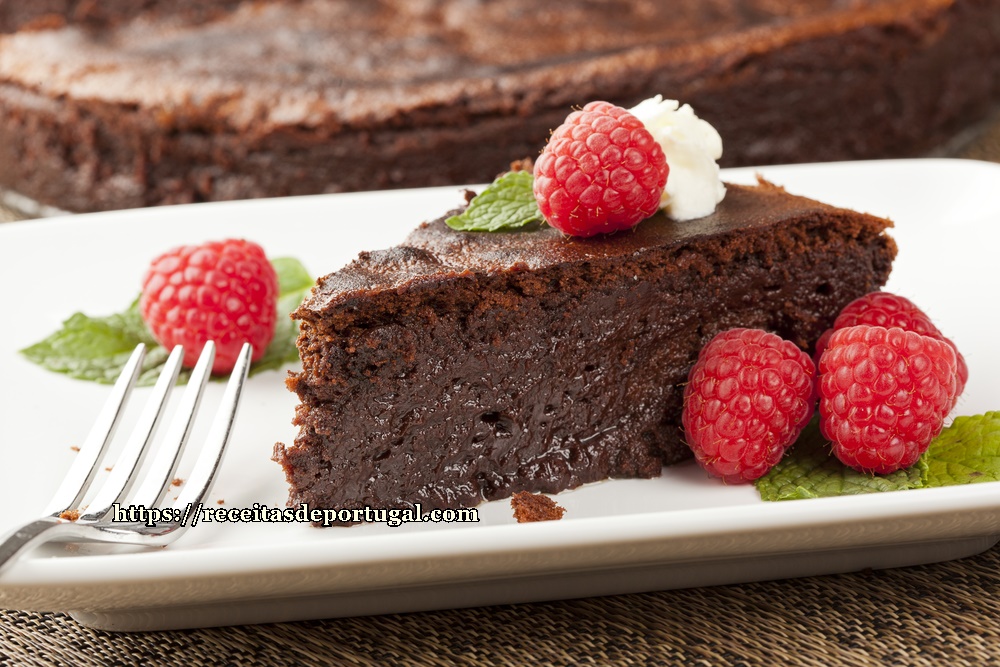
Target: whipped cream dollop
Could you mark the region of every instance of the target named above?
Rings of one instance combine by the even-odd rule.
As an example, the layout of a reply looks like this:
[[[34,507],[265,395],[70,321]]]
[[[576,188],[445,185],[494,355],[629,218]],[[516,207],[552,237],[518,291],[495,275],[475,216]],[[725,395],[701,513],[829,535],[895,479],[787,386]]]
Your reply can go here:
[[[640,103],[629,111],[641,121],[663,149],[669,170],[666,186],[661,197],[660,206],[668,216],[676,220],[689,220],[710,215],[724,198],[726,190],[719,176],[719,167],[716,161],[722,157],[722,138],[712,125],[696,116],[692,108],[675,100],[665,100],[659,94]]]

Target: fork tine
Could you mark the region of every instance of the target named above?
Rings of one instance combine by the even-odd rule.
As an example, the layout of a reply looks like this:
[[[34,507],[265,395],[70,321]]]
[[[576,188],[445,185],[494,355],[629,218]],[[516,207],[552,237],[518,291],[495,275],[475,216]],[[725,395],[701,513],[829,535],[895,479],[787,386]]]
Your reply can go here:
[[[248,375],[253,349],[249,343],[245,343],[241,351],[231,375],[219,408],[206,437],[206,441],[181,494],[177,502],[178,506],[192,505],[201,503],[209,493],[217,471],[221,464],[227,444],[230,438],[239,406],[242,389]]]
[[[119,423],[128,399],[140,373],[143,359],[145,355],[145,345],[140,343],[133,352],[114,386],[111,394],[106,401],[62,483],[45,510],[45,514],[55,516],[68,509],[77,508],[89,487]]]
[[[159,446],[156,455],[141,484],[130,501],[131,504],[149,507],[157,506],[173,479],[183,451],[190,436],[201,399],[211,371],[215,355],[215,343],[209,340],[205,345],[188,381],[188,385],[181,397],[174,420]]]
[[[171,352],[153,389],[152,394],[143,410],[133,431],[109,475],[89,505],[87,512],[80,518],[85,521],[94,521],[102,518],[110,512],[114,503],[121,501],[131,488],[137,477],[136,473],[141,466],[149,449],[159,425],[170,395],[175,385],[183,359],[183,347],[177,345]]]

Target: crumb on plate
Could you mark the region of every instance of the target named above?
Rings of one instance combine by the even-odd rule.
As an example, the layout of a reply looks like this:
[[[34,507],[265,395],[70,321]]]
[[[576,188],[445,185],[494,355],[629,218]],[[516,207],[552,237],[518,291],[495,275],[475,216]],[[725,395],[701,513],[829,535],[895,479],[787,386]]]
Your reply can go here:
[[[518,523],[554,520],[558,520],[562,518],[566,510],[548,497],[542,494],[533,494],[523,490],[513,495],[511,499],[511,506],[514,511],[514,517]]]

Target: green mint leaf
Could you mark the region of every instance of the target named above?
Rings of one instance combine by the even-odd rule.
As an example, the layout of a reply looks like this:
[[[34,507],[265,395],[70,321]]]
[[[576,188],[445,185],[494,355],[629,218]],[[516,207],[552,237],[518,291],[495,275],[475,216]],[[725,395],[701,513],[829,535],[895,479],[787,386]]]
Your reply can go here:
[[[94,318],[78,312],[63,322],[62,328],[43,340],[21,351],[24,356],[33,362],[53,371],[67,374],[75,378],[104,383],[114,383],[135,347],[140,343],[145,343],[147,347],[160,348],[142,321],[137,300],[123,313]],[[150,373],[155,381],[158,368],[165,362],[166,354],[148,354],[143,365],[142,378]]]
[[[49,370],[65,374],[73,378],[109,384],[114,383],[135,347],[140,343],[146,343],[147,351],[138,383],[142,386],[153,385],[168,356],[168,351],[158,344],[142,320],[137,298],[124,312],[102,317],[93,317],[77,312],[64,321],[61,328],[43,340],[20,351],[27,359]],[[299,305],[314,283],[299,261],[288,258],[278,258],[271,261],[279,277],[279,315],[274,338],[262,358],[251,366],[250,373],[276,369],[299,360],[295,343],[298,333],[297,323],[287,317]],[[180,382],[186,382],[190,372],[186,369],[181,372]]]
[[[283,296],[294,292],[301,293],[308,290],[316,283],[299,260],[294,258],[282,257],[270,259],[271,263],[277,274],[279,285],[279,294]]]
[[[1000,480],[1000,412],[989,412],[982,415],[957,417],[951,426],[945,429],[932,441],[923,457],[927,465],[926,486],[939,486],[996,481]]]
[[[516,229],[533,222],[539,222],[543,220],[533,193],[533,178],[531,173],[526,171],[518,171],[504,173],[472,200],[464,212],[459,215],[448,218],[446,222],[452,229],[463,231],[483,231],[490,232]]]
[[[819,433],[818,418],[814,418],[778,464],[755,482],[762,500],[773,501],[847,495],[918,488],[924,485],[923,477],[928,464],[922,459],[909,468],[888,475],[876,476],[858,472],[844,465],[831,454],[831,444]]]

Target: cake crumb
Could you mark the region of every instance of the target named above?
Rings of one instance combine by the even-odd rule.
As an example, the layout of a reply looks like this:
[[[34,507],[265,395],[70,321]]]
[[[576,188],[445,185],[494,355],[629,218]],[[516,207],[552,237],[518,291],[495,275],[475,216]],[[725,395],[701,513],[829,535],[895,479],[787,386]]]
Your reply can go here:
[[[108,466],[104,468],[104,470],[109,472],[113,470],[113,466]]]
[[[80,511],[75,509],[67,509],[60,513],[59,518],[70,521],[76,521],[80,516]]]
[[[554,520],[558,520],[562,518],[566,510],[548,497],[542,494],[533,494],[523,490],[513,495],[511,499],[511,506],[514,511],[513,515],[518,523]]]
[[[224,499],[219,499],[216,501],[218,505],[224,505],[225,502]]]
[[[70,449],[75,452],[79,452],[80,451],[80,447],[73,445],[72,446],[71,444]]]
[[[171,485],[174,486],[178,486],[182,485],[184,482],[183,478],[176,477],[172,480]]]

